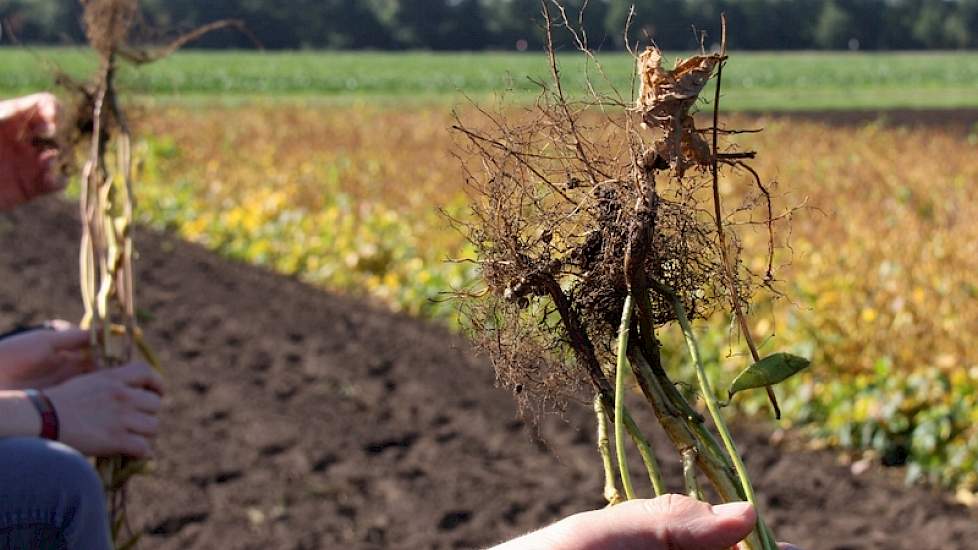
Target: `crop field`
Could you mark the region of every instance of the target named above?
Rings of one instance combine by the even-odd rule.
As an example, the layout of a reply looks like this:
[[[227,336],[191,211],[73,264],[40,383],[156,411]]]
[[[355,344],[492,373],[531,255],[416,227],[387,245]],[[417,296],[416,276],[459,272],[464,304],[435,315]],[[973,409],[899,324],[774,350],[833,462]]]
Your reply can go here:
[[[549,77],[546,57],[535,53],[489,53],[455,54],[420,53],[224,52],[186,51],[137,71],[125,70],[120,81],[127,93],[180,103],[211,102],[217,100],[227,103],[253,102],[256,97],[273,101],[299,100],[323,103],[441,104],[463,100],[463,94],[482,98],[508,89],[519,101],[531,100],[539,89],[533,81]],[[724,76],[725,108],[735,110],[777,110],[978,107],[978,53],[756,53],[735,53]],[[50,87],[53,65],[74,76],[89,75],[95,64],[94,57],[80,49],[39,48],[32,50],[0,48],[0,94],[9,95]],[[632,59],[626,54],[606,54],[598,56],[611,80],[605,87],[615,86],[627,96],[631,85]],[[583,90],[584,75],[596,76],[594,65],[586,66],[579,55],[569,54],[562,59],[563,73],[568,90]]]
[[[561,390],[595,389],[600,440],[606,415],[614,418],[618,452],[630,415],[623,401],[645,397],[679,455],[688,494],[699,494],[696,467],[709,478],[723,501],[742,497],[708,473],[738,474],[743,496],[755,503],[746,471],[718,409],[738,414],[736,430],[800,427],[808,447],[841,449],[854,479],[861,464],[904,466],[905,477],[955,491],[962,502],[978,503],[978,312],[978,93],[978,53],[737,53],[723,70],[723,117],[708,146],[709,122],[686,114],[723,60],[663,72],[653,51],[638,65],[644,86],[633,111],[577,96],[591,84],[601,92],[634,97],[633,58],[623,54],[599,55],[600,67],[569,51],[560,58],[563,92],[539,99],[551,67],[537,54],[189,52],[137,69],[123,67],[117,76],[122,104],[111,103],[117,127],[93,123],[100,137],[87,147],[57,136],[70,166],[88,152],[88,167],[119,165],[119,174],[89,168],[71,182],[69,198],[81,198],[90,253],[125,250],[117,259],[82,256],[81,283],[87,318],[114,292],[135,335],[134,279],[147,280],[146,333],[187,348],[174,355],[190,367],[176,376],[198,376],[205,355],[196,322],[222,327],[222,354],[206,376],[223,377],[229,364],[240,370],[241,388],[215,387],[215,397],[237,404],[250,391],[311,416],[326,403],[371,415],[400,435],[356,442],[367,456],[386,455],[396,467],[428,433],[414,425],[424,407],[389,408],[397,393],[426,402],[404,367],[428,369],[447,384],[467,385],[454,357],[435,349],[433,362],[414,338],[425,331],[486,350],[498,384],[513,391],[521,405],[538,396],[544,404],[522,410],[529,415],[560,405]],[[81,49],[0,50],[0,97],[53,88],[58,70],[80,80],[95,71],[96,59]],[[763,392],[718,394],[707,380],[706,370],[722,389],[773,357],[783,364],[752,389],[774,384],[785,417],[775,426]],[[302,483],[343,461],[317,447],[315,462],[288,449],[314,441],[241,444],[266,458],[287,452]],[[709,463],[710,448],[694,412],[677,414],[662,403],[708,410],[733,463]],[[289,517],[282,507],[247,512],[251,527]],[[610,456],[600,441],[608,502],[616,502]],[[236,429],[244,438],[281,432],[270,424]],[[29,213],[0,228],[0,232],[30,231]],[[180,389],[203,396],[211,384],[187,378]],[[632,499],[627,461],[618,453],[623,493]],[[692,446],[671,432],[670,418],[684,421]],[[656,494],[664,493],[659,473],[642,455]],[[115,99],[111,69],[101,73],[104,97]],[[282,324],[287,336],[266,337],[260,323]],[[116,204],[121,189],[135,189],[136,206]],[[179,306],[181,318],[156,320],[155,310]],[[409,336],[396,341],[365,334],[401,329]],[[605,386],[615,364],[614,415]],[[69,118],[67,135],[86,129],[85,118]],[[51,200],[45,215],[61,217],[66,204]],[[627,393],[628,361],[641,391]],[[95,284],[98,277],[123,285],[122,292]],[[171,282],[185,275],[198,278],[184,289]],[[206,486],[198,472],[186,470],[190,484]],[[773,438],[767,450],[791,458]],[[131,221],[157,231],[129,232]],[[152,248],[132,248],[135,233]],[[175,292],[193,295],[193,301],[170,300]],[[750,450],[751,469],[766,459]],[[488,386],[467,389],[491,399]],[[245,465],[229,481],[253,474]],[[629,427],[640,451],[646,440]],[[654,131],[676,139],[646,140]],[[346,374],[377,379],[359,384]],[[95,269],[122,265],[122,273]]]
[[[978,313],[968,306],[978,295],[973,276],[978,268],[978,197],[973,183],[978,179],[978,132],[957,127],[892,128],[876,123],[845,127],[789,119],[739,116],[734,123],[765,128],[762,134],[740,136],[739,145],[759,151],[756,167],[764,178],[778,181],[776,209],[802,207],[791,216],[789,244],[777,253],[780,296],[762,296],[751,318],[764,350],[787,349],[814,359],[812,372],[780,390],[788,422],[813,426],[813,435],[828,443],[869,452],[889,463],[910,463],[907,475],[974,489],[978,484],[978,355],[970,339],[978,329]],[[139,116],[141,140],[138,150],[144,221],[236,258],[264,265],[321,286],[364,297],[397,310],[453,323],[455,306],[443,293],[474,281],[471,264],[455,261],[469,257],[472,251],[439,210],[464,219],[467,204],[446,108],[422,107],[395,112],[385,107],[258,106],[254,107],[167,107]],[[729,319],[718,317],[707,335],[708,348],[732,351]],[[745,252],[754,268],[762,268],[766,252],[761,231],[745,236]],[[742,358],[722,353],[709,359],[727,366],[731,377]],[[742,194],[744,181],[729,179],[722,190],[732,200]],[[744,409],[757,412],[764,403],[748,400]]]

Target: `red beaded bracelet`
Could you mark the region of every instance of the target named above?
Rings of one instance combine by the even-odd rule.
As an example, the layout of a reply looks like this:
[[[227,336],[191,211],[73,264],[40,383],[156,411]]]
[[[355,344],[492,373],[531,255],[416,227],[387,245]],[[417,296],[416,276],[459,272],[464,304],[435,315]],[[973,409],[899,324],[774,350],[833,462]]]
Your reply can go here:
[[[40,437],[51,440],[57,440],[59,436],[59,420],[55,408],[46,394],[42,391],[31,389],[24,391],[40,415],[42,427]]]

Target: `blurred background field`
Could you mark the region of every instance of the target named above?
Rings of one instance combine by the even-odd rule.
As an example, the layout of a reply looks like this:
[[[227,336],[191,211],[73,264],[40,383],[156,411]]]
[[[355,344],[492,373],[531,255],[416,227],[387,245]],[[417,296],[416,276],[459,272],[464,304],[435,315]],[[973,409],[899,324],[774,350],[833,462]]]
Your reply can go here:
[[[189,104],[269,102],[296,101],[348,105],[357,103],[432,104],[461,101],[465,95],[481,99],[505,91],[522,100],[531,101],[540,88],[532,80],[545,80],[550,75],[546,57],[533,53],[354,52],[296,52],[188,51],[137,70],[124,68],[120,84],[126,93],[168,103]],[[840,52],[735,53],[724,76],[725,108],[736,110],[777,110],[978,107],[978,52],[927,52],[860,53]],[[41,47],[33,50],[0,48],[0,94],[12,95],[50,87],[53,82],[52,63],[68,74],[79,78],[93,71],[95,58],[81,49]],[[598,57],[614,86],[629,96],[633,61],[626,53],[610,53]],[[562,57],[562,68],[568,90],[583,90],[588,71],[595,77],[595,66],[585,64],[583,56],[568,54]]]

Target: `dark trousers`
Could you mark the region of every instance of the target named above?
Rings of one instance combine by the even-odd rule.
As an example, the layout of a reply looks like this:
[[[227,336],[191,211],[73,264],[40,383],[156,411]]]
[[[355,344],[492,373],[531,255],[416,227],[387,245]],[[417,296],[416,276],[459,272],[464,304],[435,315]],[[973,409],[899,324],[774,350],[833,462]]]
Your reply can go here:
[[[107,550],[111,548],[104,493],[100,479],[85,457],[69,447],[59,443],[36,438],[0,438],[0,550]]]

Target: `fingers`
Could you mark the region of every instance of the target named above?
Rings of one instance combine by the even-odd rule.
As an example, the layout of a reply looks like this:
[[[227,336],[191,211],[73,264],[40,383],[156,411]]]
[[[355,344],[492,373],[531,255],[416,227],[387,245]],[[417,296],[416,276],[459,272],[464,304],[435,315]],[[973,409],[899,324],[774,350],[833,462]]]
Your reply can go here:
[[[156,393],[141,389],[130,388],[126,390],[126,398],[138,412],[149,414],[154,414],[158,413],[161,407],[161,397]]]
[[[159,425],[159,421],[157,417],[153,415],[140,413],[133,413],[126,416],[124,423],[126,429],[132,433],[149,438],[155,437],[158,433]]]
[[[149,458],[152,454],[152,449],[150,441],[158,435],[159,429],[159,420],[156,415],[160,408],[160,396],[148,390],[128,388],[124,392],[127,411],[120,415],[121,424],[126,433],[118,439],[121,452],[129,456],[140,458]]]
[[[59,167],[58,152],[55,139],[59,123],[61,108],[55,96],[49,93],[42,93],[7,101],[0,101],[0,209],[6,210],[40,195],[60,190],[66,186],[67,179]]]
[[[161,404],[159,395],[150,391],[130,387],[125,390],[125,399],[127,406],[133,408],[122,415],[121,420],[126,433],[119,441],[123,454],[139,458],[149,458],[152,454],[152,448],[149,442],[159,434],[159,420],[156,415],[160,408]]]
[[[64,189],[67,185],[68,181],[66,175],[61,172],[58,165],[59,151],[56,149],[48,149],[40,153],[38,161],[42,174],[40,178],[40,191],[44,193],[59,191]]]
[[[731,547],[748,536],[755,526],[756,514],[752,506],[746,502],[735,502],[714,506],[685,497],[669,499],[667,516],[671,518],[668,523],[669,540],[674,541],[679,548],[689,549],[714,548],[721,549]]]
[[[50,139],[55,136],[61,111],[60,104],[55,96],[50,93],[39,93],[28,97],[33,103],[27,114],[29,127],[34,137]]]
[[[60,351],[66,351],[83,349],[87,349],[90,344],[90,333],[86,330],[80,329],[68,324],[66,326],[64,321],[50,321],[46,325],[53,330],[48,333],[53,348]]]
[[[95,371],[95,365],[91,353],[86,349],[78,350],[61,351],[57,352],[55,362],[57,366],[50,373],[51,379],[46,384],[55,385],[81,375],[90,373]]]
[[[0,119],[10,124],[15,131],[15,139],[28,141],[35,137],[49,139],[54,137],[61,112],[61,107],[57,99],[53,94],[45,92],[26,96],[3,102],[0,106]]]
[[[122,453],[128,456],[138,458],[149,458],[152,454],[152,449],[147,438],[137,434],[130,433],[122,438],[120,442],[120,449]]]
[[[144,388],[159,394],[163,394],[163,381],[162,377],[146,364],[141,362],[133,362],[113,370],[113,374],[127,385],[136,388]]]
[[[91,351],[83,348],[83,349],[66,350],[58,352],[59,357],[62,363],[68,367],[68,369],[76,374],[82,374],[92,372],[96,369]]]

